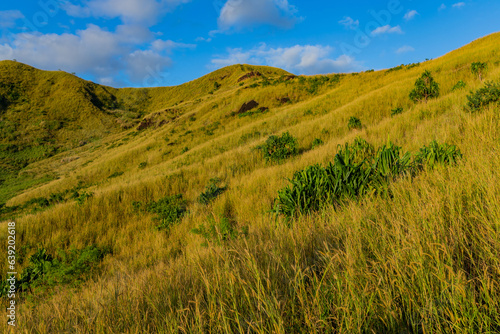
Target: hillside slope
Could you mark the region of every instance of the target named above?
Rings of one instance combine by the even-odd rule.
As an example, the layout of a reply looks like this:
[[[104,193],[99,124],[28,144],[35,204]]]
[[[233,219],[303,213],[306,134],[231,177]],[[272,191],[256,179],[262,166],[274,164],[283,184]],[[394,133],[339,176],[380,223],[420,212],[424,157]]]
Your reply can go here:
[[[468,98],[488,81],[500,82],[500,36],[497,32],[434,60],[377,71],[309,77],[295,76],[279,69],[246,65],[233,65],[181,86],[145,89],[113,89],[82,81],[69,75],[28,69],[23,65],[8,63],[0,66],[19,66],[18,71],[35,71],[38,79],[58,75],[56,82],[78,85],[78,89],[55,88],[46,96],[73,94],[66,106],[70,120],[53,134],[55,143],[67,143],[76,124],[91,130],[93,122],[101,121],[94,138],[84,145],[67,145],[65,150],[24,166],[22,172],[52,177],[9,197],[0,218],[16,220],[17,245],[23,247],[19,279],[31,288],[20,293],[22,329],[28,332],[191,333],[289,333],[294,332],[385,333],[500,333],[500,120],[498,103],[484,104],[475,113],[467,109]],[[312,165],[334,162],[342,144],[351,143],[360,137],[377,147],[393,143],[415,157],[434,140],[456,146],[464,157],[456,164],[433,167],[426,166],[382,184],[385,190],[365,193],[290,218],[272,213],[279,193],[296,173]],[[6,71],[1,82],[13,83],[3,93],[2,125],[11,121],[22,136],[33,136],[27,122],[15,117],[47,117],[63,109],[63,97],[32,105],[8,94],[24,86],[22,94],[35,101],[43,89],[28,80],[9,79],[13,72]],[[265,161],[261,148],[271,136],[287,132],[297,140],[295,156],[276,162]],[[417,104],[408,95],[423,72],[429,70],[441,89],[439,96]],[[470,69],[473,62],[487,63],[482,82]],[[27,275],[36,263],[48,263],[39,278]],[[360,129],[347,126],[352,116],[362,121]],[[87,122],[78,118],[79,105],[85,106]],[[6,145],[12,145],[13,138],[4,138]],[[7,232],[2,230],[1,239],[7,240]],[[45,108],[48,115],[35,116]]]

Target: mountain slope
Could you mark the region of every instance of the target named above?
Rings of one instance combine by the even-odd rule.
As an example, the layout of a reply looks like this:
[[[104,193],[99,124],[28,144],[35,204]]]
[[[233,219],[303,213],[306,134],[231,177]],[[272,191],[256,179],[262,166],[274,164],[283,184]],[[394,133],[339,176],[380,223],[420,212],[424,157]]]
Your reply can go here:
[[[25,246],[25,259],[42,248],[57,258],[57,249],[84,255],[87,270],[63,270],[64,261],[50,263],[61,272],[48,271],[42,279],[33,282],[32,299],[23,299],[19,315],[27,332],[99,331],[116,332],[339,332],[360,333],[369,331],[395,333],[434,332],[498,332],[500,320],[500,242],[498,223],[500,219],[500,116],[495,102],[476,113],[466,112],[467,96],[486,85],[471,70],[472,62],[485,62],[488,66],[482,77],[497,83],[500,79],[500,34],[493,34],[437,59],[381,71],[299,78],[277,69],[245,65],[231,66],[181,86],[146,89],[116,89],[93,86],[99,100],[118,101],[104,106],[92,102],[92,94],[76,96],[99,116],[116,122],[116,130],[82,146],[71,148],[25,167],[24,173],[52,173],[55,179],[10,198],[1,217],[16,219],[19,243]],[[279,190],[290,183],[286,180],[308,166],[332,162],[340,146],[360,136],[377,147],[392,142],[413,154],[433,140],[458,146],[464,157],[456,166],[423,169],[417,176],[399,178],[389,185],[390,196],[370,195],[288,220],[270,213]],[[297,139],[297,156],[278,163],[266,163],[259,148],[270,136],[288,132]],[[440,97],[416,104],[408,98],[416,80],[427,69],[440,85]],[[123,127],[117,122],[127,110],[138,115]],[[362,129],[348,129],[350,117],[360,118]],[[164,213],[179,215],[180,219],[170,225]],[[208,205],[201,193],[219,195]],[[390,116],[394,108],[402,108],[401,114]],[[50,293],[55,284],[60,289],[57,295]],[[27,259],[17,270],[29,268]],[[27,82],[12,87],[32,87]],[[15,113],[11,103],[6,112]]]

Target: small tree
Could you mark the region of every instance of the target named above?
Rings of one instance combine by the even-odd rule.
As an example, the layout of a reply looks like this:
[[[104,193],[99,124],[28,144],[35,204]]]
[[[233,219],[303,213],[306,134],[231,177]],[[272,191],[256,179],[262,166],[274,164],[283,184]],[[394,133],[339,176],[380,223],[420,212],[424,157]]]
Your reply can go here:
[[[483,71],[485,71],[487,67],[487,63],[477,62],[475,62],[471,64],[471,72],[475,75],[477,75],[480,80],[481,81],[482,81],[482,77]]]
[[[416,80],[415,84],[415,88],[411,91],[409,96],[411,100],[417,103],[423,101],[427,102],[428,98],[435,98],[439,96],[439,84],[435,81],[430,72],[426,70],[421,76],[421,77]]]

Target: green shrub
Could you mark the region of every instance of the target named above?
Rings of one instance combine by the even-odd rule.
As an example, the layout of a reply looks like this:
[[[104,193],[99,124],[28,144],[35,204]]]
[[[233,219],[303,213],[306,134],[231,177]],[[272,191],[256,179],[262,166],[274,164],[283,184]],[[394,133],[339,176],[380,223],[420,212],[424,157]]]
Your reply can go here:
[[[465,88],[466,87],[466,83],[463,81],[461,80],[459,81],[453,86],[452,91],[453,91]]]
[[[403,108],[402,107],[398,107],[396,108],[391,110],[391,116],[394,116],[402,113],[403,112]]]
[[[355,117],[350,117],[349,121],[348,122],[348,128],[349,130],[356,129],[361,129],[362,127],[361,120],[359,118]]]
[[[295,173],[289,184],[279,191],[274,203],[273,211],[278,214],[282,214],[288,218],[318,210],[328,205],[339,206],[347,199],[356,199],[368,194],[388,194],[390,182],[405,175],[410,176],[425,166],[433,167],[438,164],[446,165],[456,163],[462,156],[456,146],[440,145],[434,141],[427,147],[422,148],[412,161],[410,152],[403,153],[400,147],[390,143],[381,147],[374,153],[373,146],[358,137],[353,144],[345,144],[344,147],[340,146],[333,162],[324,167],[318,164],[306,168]]]
[[[320,146],[324,144],[323,140],[319,138],[315,138],[312,143],[311,145],[312,149],[313,149]]]
[[[143,169],[146,168],[147,164],[147,162],[141,162],[138,166],[139,169]]]
[[[108,179],[115,178],[120,176],[124,174],[124,172],[122,171],[117,171],[115,172],[109,176],[108,175]]]
[[[187,211],[187,202],[183,198],[182,194],[176,194],[178,195],[167,196],[157,201],[152,201],[147,204],[144,209],[147,212],[156,214],[154,219],[159,222],[155,229],[160,230],[167,230],[179,221],[182,217]],[[142,209],[142,204],[137,204],[141,202],[134,202],[133,204],[134,208]]]
[[[81,282],[88,278],[89,274],[104,257],[106,254],[110,253],[110,249],[99,248],[95,246],[89,246],[82,249],[71,249],[67,251],[58,250],[56,255],[50,255],[46,249],[38,249],[29,259],[29,265],[25,267],[16,283],[17,291],[26,292],[42,286],[51,287],[57,284],[76,284]],[[2,285],[2,290],[0,290],[0,295],[5,295],[6,291],[5,280]]]
[[[475,62],[471,64],[471,71],[475,76],[476,74],[481,81],[482,81],[482,76],[487,67],[487,63],[479,62]]]
[[[229,219],[230,218],[221,217],[218,222],[212,217],[210,217],[208,223],[199,225],[197,228],[191,230],[192,233],[202,236],[205,240],[202,245],[206,247],[210,243],[221,245],[226,242],[232,240],[236,239],[241,236],[245,236],[248,235],[248,229],[249,228],[245,227],[238,231],[235,226],[235,222]]]
[[[219,186],[221,182],[222,181],[218,178],[212,178],[209,183],[206,187],[204,192],[202,192],[198,198],[198,202],[201,204],[208,204],[212,201],[214,200],[225,191],[227,190],[227,186],[221,187]]]
[[[214,91],[218,90],[221,86],[222,85],[217,82],[214,82]]]
[[[492,103],[498,102],[500,99],[500,83],[487,82],[484,87],[479,89],[474,92],[471,91],[467,97],[468,101],[466,106],[467,110],[471,112],[475,112]]]
[[[188,147],[184,147],[181,151],[181,154],[183,154],[189,151],[189,148]]]
[[[289,132],[284,132],[281,137],[272,135],[266,141],[263,145],[257,147],[262,152],[265,159],[269,162],[280,162],[296,154],[297,154],[297,139],[290,135]]]
[[[411,91],[409,96],[412,101],[417,102],[427,101],[430,98],[435,98],[439,96],[439,84],[435,81],[430,72],[426,70],[421,76],[421,77],[416,80],[415,84],[415,88]]]
[[[462,157],[460,150],[454,145],[443,144],[439,144],[434,140],[427,146],[422,147],[416,155],[414,159],[415,166],[418,168],[423,168],[424,166],[428,166],[432,168],[438,165],[453,165],[457,163]]]
[[[76,201],[79,205],[83,205],[87,199],[93,197],[93,193],[91,192],[88,193],[84,191],[85,192],[80,193],[76,191],[75,192],[73,196],[75,197]]]

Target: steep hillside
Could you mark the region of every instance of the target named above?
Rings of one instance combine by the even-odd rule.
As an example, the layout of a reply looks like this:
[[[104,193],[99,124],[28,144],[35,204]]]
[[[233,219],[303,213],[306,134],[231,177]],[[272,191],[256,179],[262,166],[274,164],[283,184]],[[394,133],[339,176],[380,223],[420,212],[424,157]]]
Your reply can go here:
[[[0,219],[16,220],[17,246],[22,249],[17,269],[25,288],[19,291],[21,328],[28,332],[237,333],[368,333],[493,333],[500,332],[500,121],[500,36],[497,32],[434,60],[379,71],[306,77],[267,67],[236,64],[180,86],[142,89],[114,89],[93,84],[61,72],[43,72],[13,62],[2,62],[2,127],[14,129],[12,137],[2,136],[2,145],[15,145],[17,138],[30,149],[44,132],[57,150],[7,173],[6,185],[18,175],[49,175],[35,185],[25,184],[13,193],[5,185]],[[410,100],[410,92],[426,70],[439,85],[439,95],[420,102]],[[276,160],[272,158],[280,139],[289,141]],[[472,63],[486,63],[480,77],[471,70]],[[0,239],[7,240],[7,230],[1,230]],[[40,130],[55,122],[56,128]]]

